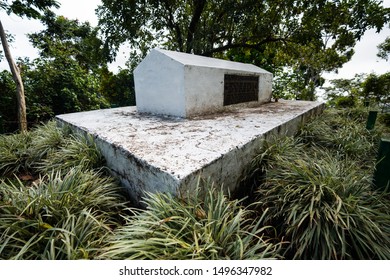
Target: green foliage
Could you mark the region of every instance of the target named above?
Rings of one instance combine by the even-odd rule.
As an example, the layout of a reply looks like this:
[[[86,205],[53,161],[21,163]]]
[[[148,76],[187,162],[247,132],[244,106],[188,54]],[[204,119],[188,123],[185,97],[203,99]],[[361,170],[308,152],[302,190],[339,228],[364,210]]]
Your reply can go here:
[[[83,170],[88,170],[103,167],[103,158],[90,137],[86,137],[79,135],[70,135],[67,128],[58,128],[55,122],[51,122],[36,129],[24,134],[0,135],[0,176],[9,176],[13,174],[26,173],[50,173],[52,169],[64,173],[77,166]]]
[[[300,136],[305,143],[307,143],[331,149],[331,151],[335,151],[338,155],[348,157],[361,162],[356,168],[362,167],[362,164],[367,161],[372,163],[375,158],[380,137],[380,131],[369,132],[365,127],[368,114],[362,109],[350,109],[348,110],[333,110],[317,118],[315,122],[308,123],[302,130]]]
[[[300,154],[294,158],[278,154],[272,159],[272,168],[267,168],[267,177],[264,184],[259,188],[259,207],[269,209],[269,224],[276,224],[279,231],[283,233],[283,238],[290,242],[286,249],[285,255],[296,259],[390,259],[390,240],[387,230],[390,225],[390,218],[388,208],[389,202],[371,189],[370,177],[355,168],[351,168],[356,162],[336,157],[324,150],[318,149],[313,149],[309,152],[293,147],[295,153]]]
[[[379,132],[370,132],[365,130],[365,116],[358,110],[329,111],[319,118],[305,126],[299,137],[294,138],[288,137],[270,140],[265,143],[264,150],[253,162],[253,173],[262,175],[258,192],[257,205],[261,211],[268,209],[268,214],[265,218],[266,223],[276,228],[280,238],[288,243],[282,254],[285,258],[302,259],[390,259],[390,253],[390,202],[387,196],[372,188],[372,176],[375,164],[377,142],[379,138]]]
[[[125,200],[122,194],[122,190],[116,181],[103,172],[103,160],[91,138],[71,134],[67,127],[58,128],[55,122],[50,122],[26,133],[0,136],[0,259],[90,259],[99,253],[98,249],[105,245],[105,238],[112,233],[112,229],[120,225],[121,221],[119,214],[125,211]]]
[[[29,35],[30,40],[34,46],[40,50],[41,57],[35,60],[32,65],[25,63],[26,88],[27,96],[27,103],[34,104],[33,108],[38,110],[36,118],[44,111],[48,112],[48,116],[44,116],[44,121],[49,116],[76,111],[90,110],[109,107],[109,104],[99,90],[99,87],[102,69],[105,69],[108,60],[103,51],[103,43],[98,39],[97,35],[98,29],[90,26],[88,22],[84,23],[80,23],[76,20],[71,20],[61,16],[55,16],[52,12],[47,12],[42,20],[46,27],[43,31]],[[41,108],[48,108],[48,110],[41,110]],[[33,110],[30,114],[35,114]]]
[[[31,140],[30,134],[14,134],[8,136],[0,135],[0,176],[7,176],[25,171],[27,168],[27,160],[29,156],[28,152]]]
[[[118,223],[115,218],[117,212],[124,209],[124,201],[119,188],[113,180],[103,176],[99,173],[77,169],[73,169],[65,174],[58,172],[42,177],[35,181],[31,187],[27,187],[20,181],[13,183],[4,181],[0,183],[0,259],[82,259],[93,258],[98,252],[105,238]]]
[[[16,86],[13,80],[11,73],[8,71],[2,71],[0,74],[0,116],[2,120],[3,124],[3,132],[13,132],[18,129],[18,125],[16,121],[18,117],[17,116],[17,111],[16,90]]]
[[[106,67],[107,61],[102,49],[102,43],[97,37],[97,28],[93,28],[87,23],[80,23],[76,20],[71,20],[61,16],[56,16],[48,11],[42,19],[47,28],[43,31],[28,35],[32,44],[40,50],[41,57],[30,63],[24,60],[23,67],[23,74],[25,81],[25,85],[29,119],[36,122],[45,121],[56,115],[70,112],[91,110],[109,107],[109,103],[100,92],[100,72],[102,68]]]
[[[390,113],[382,113],[384,114],[380,114],[378,118],[380,122],[384,124],[387,128],[390,128]]]
[[[341,96],[336,100],[335,104],[337,108],[352,108],[357,106],[357,98],[353,96]]]
[[[303,127],[297,137],[283,137],[265,140],[262,152],[253,160],[248,182],[254,182],[256,193],[251,195],[254,203],[245,206],[246,200],[233,200],[210,182],[200,181],[196,189],[175,196],[161,193],[149,194],[144,201],[146,209],[129,209],[117,183],[104,172],[103,160],[91,138],[73,135],[67,127],[58,128],[53,121],[24,134],[0,135],[0,259],[260,259],[265,258],[308,259],[390,259],[390,204],[389,195],[373,188],[372,181],[376,160],[378,139],[390,131],[383,123],[386,115],[381,113],[374,131],[365,130],[368,109],[355,108],[346,110],[326,110],[324,114]]]
[[[38,59],[31,65],[23,65],[27,68],[23,74],[25,82],[26,100],[28,107],[28,115],[30,120],[41,122],[59,114],[105,108],[109,107],[108,102],[99,93],[99,81],[98,76],[92,75],[85,71],[75,60],[60,57],[53,60],[44,60]]]
[[[29,158],[28,162],[28,166],[31,167],[35,165],[45,159],[49,157],[54,153],[61,149],[67,145],[68,141],[72,137],[69,129],[65,127],[60,128],[54,120],[45,124],[42,124],[34,129],[30,131],[30,135],[31,140],[29,144],[30,148],[28,150]]]
[[[102,41],[98,37],[98,28],[91,27],[88,22],[81,23],[76,20],[71,20],[61,16],[55,16],[52,12],[46,11],[45,15],[41,17],[41,21],[46,27],[43,31],[28,35],[34,47],[39,49],[40,57],[32,61],[26,59],[18,61],[24,83],[27,109],[27,118],[29,123],[33,125],[50,120],[54,115],[79,111],[85,111],[111,107],[110,101],[118,106],[135,104],[132,76],[128,71],[122,71],[116,75],[107,70],[108,57]],[[0,87],[2,94],[0,98],[0,114],[3,120],[5,132],[12,132],[16,130],[17,111],[15,89],[11,73],[5,71],[0,74]]]
[[[338,108],[353,107],[361,105],[365,102],[369,102],[371,105],[382,106],[390,103],[390,72],[381,75],[371,74],[367,76],[363,74],[357,75],[352,79],[337,79],[331,81],[332,86],[324,88],[328,105]]]
[[[41,21],[46,27],[46,29],[37,33],[29,34],[28,36],[34,47],[39,48],[41,58],[51,58],[76,61],[79,66],[85,70],[96,70],[106,65],[108,61],[103,48],[103,43],[98,37],[98,28],[93,27],[92,28],[88,22],[80,22],[77,20],[72,20],[62,16],[56,16],[53,12],[47,11]]]
[[[328,106],[339,108],[350,108],[354,107],[358,105],[363,93],[363,82],[366,76],[362,75],[355,75],[355,77],[351,79],[337,79],[329,81],[332,85],[324,88],[327,102]]]
[[[387,60],[385,61],[389,60],[390,56],[390,37],[387,37],[384,42],[379,45],[378,48],[378,52],[377,56],[381,58]]]
[[[41,15],[41,11],[45,10],[49,8],[58,8],[59,6],[58,2],[54,0],[14,0],[10,3],[8,3],[8,0],[2,0],[0,3],[0,9],[3,9],[9,14],[13,13],[19,16],[25,16],[28,18],[39,18]]]
[[[313,1],[309,3],[300,1],[256,1],[252,0],[240,1],[163,1],[132,1],[131,3],[119,1],[103,1],[98,10],[99,19],[108,44],[117,47],[124,41],[129,41],[135,47],[140,48],[146,42],[156,41],[171,49],[175,49],[189,53],[208,55],[232,49],[246,48],[261,51],[265,44],[278,42],[293,48],[295,44],[307,45],[309,43],[313,46],[326,44],[320,38],[333,38],[334,42],[328,51],[347,51],[361,36],[367,28],[376,28],[380,30],[389,19],[389,12],[376,1],[360,1],[356,2],[344,1]]]
[[[50,172],[50,170],[59,170],[65,172],[72,168],[73,166],[77,166],[83,170],[89,170],[98,168],[104,165],[104,161],[102,156],[97,148],[95,143],[92,137],[88,136],[87,137],[81,136],[70,136],[64,144],[62,148],[49,154],[46,159],[39,163],[38,164],[36,169],[41,172],[44,173]]]
[[[103,0],[97,12],[106,47],[110,49],[112,60],[122,43],[128,42],[136,52],[131,59],[136,61],[147,53],[150,48],[158,46],[168,49],[191,53],[230,59],[254,64],[272,71],[281,83],[288,84],[288,80],[293,79],[296,83],[294,98],[315,100],[315,88],[323,84],[324,80],[320,75],[325,71],[335,71],[353,56],[353,48],[367,29],[375,28],[378,32],[390,21],[390,10],[382,6],[381,2],[372,0],[356,1],[326,1],[322,0],[310,1],[257,1],[253,0],[237,1],[226,0],[222,1],[162,1],[148,0],[125,2],[117,0]],[[279,85],[278,97],[290,97],[293,93],[283,93],[283,85]],[[284,82],[285,75],[291,72],[291,76]]]
[[[135,100],[134,81],[132,72],[128,69],[122,69],[116,74],[111,73],[113,72],[107,71],[102,71],[102,77],[101,81],[100,90],[110,103],[112,107],[131,106],[135,106]]]
[[[108,94],[103,95],[101,85],[104,81],[102,72],[107,70],[107,59],[104,54],[103,43],[97,37],[98,28],[93,28],[87,23],[80,23],[76,20],[70,20],[60,16],[56,17],[53,13],[47,11],[42,21],[47,27],[43,31],[28,35],[34,47],[38,48],[41,56],[33,61],[26,59],[18,61],[24,82],[27,110],[27,119],[30,124],[37,124],[50,119],[56,115],[71,112],[92,110],[111,107],[106,97]],[[12,75],[8,72],[3,72],[0,77],[0,86],[5,95],[1,97],[0,114],[6,116],[6,124],[17,119],[15,87],[12,81]],[[12,126],[7,126],[4,130],[12,132]]]
[[[363,96],[366,101],[376,102],[378,104],[384,104],[382,103],[389,104],[390,102],[390,72],[378,76],[374,74],[370,74],[364,82],[363,85]]]
[[[134,217],[125,217],[126,223],[123,227],[118,228],[110,239],[108,246],[100,257],[107,259],[212,259],[254,259],[277,258],[280,244],[273,244],[267,235],[271,228],[261,226],[262,220],[266,213],[256,221],[251,220],[251,212],[240,206],[237,200],[230,201],[211,184],[199,186],[194,192],[188,193],[189,198],[175,198],[167,194],[150,194],[145,201],[148,209],[135,213]]]
[[[286,99],[309,100],[313,101],[316,100],[315,92],[315,88],[322,85],[324,83],[324,79],[320,77],[318,73],[311,73],[312,70],[301,66],[298,70],[293,67],[284,67],[275,70],[274,74],[275,76],[273,82],[273,97]]]

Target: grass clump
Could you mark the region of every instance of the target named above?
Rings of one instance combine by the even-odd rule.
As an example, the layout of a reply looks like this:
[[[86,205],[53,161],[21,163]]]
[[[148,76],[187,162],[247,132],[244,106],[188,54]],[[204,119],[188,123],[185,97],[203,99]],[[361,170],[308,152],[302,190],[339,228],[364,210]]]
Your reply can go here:
[[[376,131],[366,131],[364,123],[354,114],[350,116],[346,113],[340,116],[332,110],[305,126],[298,137],[284,137],[267,141],[264,146],[263,152],[254,159],[252,173],[262,175],[257,190],[257,206],[260,211],[269,210],[264,222],[276,228],[279,238],[287,242],[281,254],[288,259],[390,259],[390,202],[387,195],[371,187],[376,157],[376,146],[380,133]]]
[[[122,221],[119,214],[124,211],[126,203],[118,183],[104,172],[103,158],[97,148],[92,139],[86,136],[70,134],[70,129],[58,127],[55,122],[50,122],[23,134],[7,135],[0,136],[0,259],[92,259],[105,244],[105,240]]]
[[[41,174],[47,174],[54,170],[59,171],[64,174],[76,166],[85,170],[97,168],[98,169],[104,166],[104,161],[91,136],[77,135],[71,134],[67,127],[59,128],[54,121],[38,127],[26,133],[10,135],[0,135],[0,176],[7,177],[11,177],[15,174],[30,174],[34,175]]]
[[[12,176],[12,174],[19,173],[29,169],[26,162],[29,157],[28,149],[30,145],[31,141],[30,134],[24,133],[26,134],[0,135],[0,176]]]
[[[62,149],[57,149],[50,152],[46,158],[36,164],[36,170],[41,173],[48,173],[54,170],[65,173],[75,166],[84,170],[90,170],[97,169],[104,166],[104,160],[100,152],[97,148],[92,136],[70,135],[64,142]]]
[[[70,131],[65,128],[61,128],[57,126],[56,122],[52,121],[42,125],[29,132],[30,134],[31,142],[29,143],[28,152],[29,155],[28,160],[28,166],[33,169],[35,169],[37,164],[66,145],[67,140],[71,135]]]
[[[0,259],[69,259],[92,258],[103,244],[106,237],[114,227],[118,226],[118,217],[117,213],[122,211],[125,206],[124,199],[120,194],[120,190],[118,186],[112,179],[108,178],[97,172],[74,169],[65,174],[58,172],[41,178],[39,182],[30,187],[26,187],[20,180],[17,184],[2,182],[0,187]]]
[[[305,125],[301,131],[299,136],[305,143],[312,144],[329,149],[329,152],[333,152],[336,154],[359,161],[363,168],[372,168],[377,151],[378,144],[381,136],[381,131],[379,130],[370,131],[365,128],[365,120],[360,117],[368,114],[359,115],[355,112],[360,112],[356,109],[352,110],[329,110],[315,120]]]
[[[145,201],[148,209],[136,213],[133,217],[125,217],[126,224],[115,231],[107,247],[101,257],[107,259],[176,259],[180,260],[187,259],[254,259],[275,258],[279,257],[280,244],[274,244],[267,235],[271,228],[261,226],[262,216],[256,222],[251,219],[251,212],[240,206],[237,200],[229,201],[227,197],[223,195],[222,191],[218,191],[211,185],[207,185],[204,192],[198,187],[195,193],[191,193],[191,197],[179,199],[167,194],[150,194]]]

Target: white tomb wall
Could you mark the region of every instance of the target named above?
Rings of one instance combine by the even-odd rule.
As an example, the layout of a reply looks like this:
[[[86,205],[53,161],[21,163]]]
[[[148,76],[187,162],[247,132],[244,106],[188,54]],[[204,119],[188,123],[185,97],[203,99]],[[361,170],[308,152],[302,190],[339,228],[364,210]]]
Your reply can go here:
[[[259,83],[257,97],[258,104],[270,102],[272,93],[272,74],[254,65],[235,62],[224,60],[205,57],[177,52],[153,49],[134,71],[136,98],[138,112],[176,116],[185,118],[214,113],[224,110],[224,90],[225,74],[249,76],[254,76],[259,77]]]
[[[207,67],[202,67],[186,65],[184,77],[186,101],[186,116],[190,117],[202,114],[211,113],[220,110],[223,106],[223,91],[224,87],[223,80],[224,78],[223,69],[218,69]]]
[[[259,91],[258,102],[261,103],[266,103],[271,101],[272,93],[272,85],[273,75],[270,73],[263,73],[265,74],[260,74],[259,79]]]
[[[133,75],[138,78],[134,79],[136,96],[137,110],[142,113],[153,113],[157,114],[178,116],[185,117],[185,103],[184,80],[184,66],[180,63],[167,56],[161,55],[157,51],[152,51],[135,70]]]

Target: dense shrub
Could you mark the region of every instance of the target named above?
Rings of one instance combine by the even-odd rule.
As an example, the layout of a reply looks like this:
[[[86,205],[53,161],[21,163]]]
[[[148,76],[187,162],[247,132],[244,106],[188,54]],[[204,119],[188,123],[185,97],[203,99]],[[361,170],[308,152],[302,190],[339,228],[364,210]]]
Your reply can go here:
[[[79,168],[88,169],[100,168],[104,165],[104,161],[92,138],[88,136],[78,135],[72,135],[67,127],[59,128],[54,121],[52,121],[26,133],[9,135],[0,135],[0,176],[8,176],[17,173],[26,173],[30,174],[47,173],[53,170],[59,171],[65,173],[75,166]]]
[[[390,201],[386,195],[372,188],[372,179],[375,163],[377,142],[381,133],[377,131],[367,131],[356,110],[340,112],[336,111],[328,112],[305,126],[298,138],[283,137],[266,142],[262,153],[257,156],[253,162],[253,174],[262,172],[262,180],[259,184],[257,206],[261,211],[268,210],[268,214],[265,218],[266,223],[276,228],[280,238],[288,242],[282,254],[285,258],[302,259],[390,259]]]
[[[262,216],[256,221],[252,219],[250,211],[240,206],[238,200],[229,201],[222,191],[218,191],[211,184],[204,186],[200,186],[186,198],[179,198],[166,194],[150,194],[146,200],[147,210],[136,212],[134,216],[125,218],[126,224],[115,231],[109,242],[109,246],[105,249],[102,258],[113,259],[212,259],[259,259],[280,257],[278,253],[281,244],[274,244],[267,235],[271,227],[262,227]]]
[[[0,259],[69,259],[92,258],[97,254],[105,238],[118,223],[116,219],[118,212],[123,211],[125,203],[118,186],[112,179],[103,176],[99,173],[73,169],[65,174],[59,172],[38,178],[31,186],[27,186],[20,181],[12,182],[8,180],[0,181]]]

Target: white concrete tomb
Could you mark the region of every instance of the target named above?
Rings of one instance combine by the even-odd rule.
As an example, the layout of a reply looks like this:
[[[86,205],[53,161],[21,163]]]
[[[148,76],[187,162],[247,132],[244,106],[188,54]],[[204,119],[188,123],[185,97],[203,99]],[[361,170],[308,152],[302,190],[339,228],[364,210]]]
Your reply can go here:
[[[134,72],[134,77],[137,108],[137,112],[173,116],[187,118],[223,111],[226,106],[234,104],[251,102],[256,103],[266,103],[271,100],[273,75],[269,72],[253,65],[183,53],[158,49],[153,49],[137,67]]]
[[[174,194],[185,193],[194,189],[199,178],[209,178],[218,185],[223,185],[224,189],[235,193],[240,188],[242,177],[252,160],[260,151],[264,141],[273,135],[293,135],[298,129],[300,125],[312,117],[321,113],[323,106],[322,102],[290,101],[270,102],[271,94],[272,74],[253,65],[240,63],[169,51],[153,49],[136,69],[134,73],[137,106],[82,112],[56,116],[58,122],[69,126],[78,132],[92,135],[95,142],[113,175],[117,176],[125,187],[132,202],[138,206],[147,192],[161,192]]]
[[[107,165],[115,176],[120,179],[127,191],[131,200],[135,205],[142,200],[146,192],[159,192],[175,194],[191,191],[195,188],[198,178],[209,178],[218,185],[223,185],[224,189],[235,193],[240,186],[241,177],[253,159],[261,149],[264,141],[273,135],[292,135],[297,132],[301,124],[322,112],[324,105],[320,102],[298,101],[282,101],[272,102],[254,107],[238,105],[223,113],[197,117],[189,119],[139,113],[134,106],[75,113],[57,116],[57,122],[68,125],[76,131],[91,135],[106,161]]]

